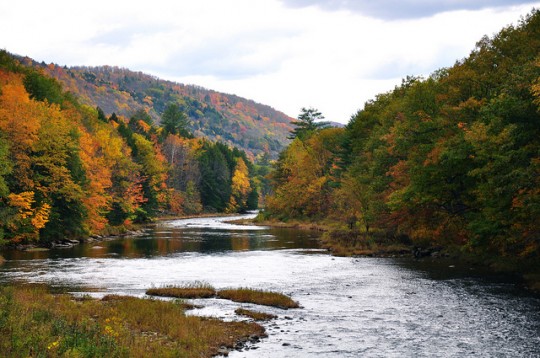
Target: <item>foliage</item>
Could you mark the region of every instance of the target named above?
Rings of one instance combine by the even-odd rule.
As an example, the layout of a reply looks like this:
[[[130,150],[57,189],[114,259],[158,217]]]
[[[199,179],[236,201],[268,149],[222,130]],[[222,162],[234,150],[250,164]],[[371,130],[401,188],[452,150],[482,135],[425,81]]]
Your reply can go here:
[[[46,65],[27,59],[20,60],[55,79],[63,85],[65,89],[76,96],[80,102],[93,108],[99,107],[107,115],[114,113],[121,117],[130,118],[139,110],[149,116],[153,123],[160,123],[174,134],[179,134],[184,137],[188,137],[192,134],[197,137],[203,137],[211,141],[221,141],[229,146],[239,148],[247,153],[252,161],[257,155],[268,153],[274,158],[288,141],[287,136],[292,128],[291,123],[292,118],[267,106],[233,95],[225,94],[190,85],[185,85],[159,79],[153,76],[121,68],[108,66],[96,67],[64,67],[53,64]],[[169,114],[174,114],[170,119],[178,118],[173,120],[172,127],[168,124]],[[11,66],[7,60],[6,66]]]
[[[24,84],[26,91],[30,94],[30,98],[40,101],[47,101],[51,104],[60,104],[64,101],[62,90],[60,83],[54,79],[46,76],[36,71],[30,71],[26,76],[24,80]]]
[[[449,68],[441,69],[428,78],[408,77],[392,91],[377,96],[352,117],[344,132],[323,130],[312,131],[309,136],[298,136],[280,155],[271,175],[275,193],[268,198],[265,215],[286,219],[314,219],[330,217],[352,232],[345,241],[356,242],[359,236],[370,237],[378,236],[392,238],[397,242],[412,240],[417,246],[457,245],[465,250],[534,260],[540,253],[540,227],[538,222],[540,203],[539,169],[540,157],[540,69],[538,59],[540,48],[540,12],[535,10],[516,26],[509,26],[492,38],[483,37],[470,56]]]
[[[38,242],[45,244],[58,240],[73,239],[108,231],[109,226],[120,226],[153,220],[156,216],[166,214],[172,215],[195,214],[205,211],[241,211],[252,205],[257,204],[257,179],[251,163],[244,152],[220,143],[213,143],[193,137],[185,132],[182,113],[176,105],[167,106],[164,121],[166,129],[156,125],[151,115],[142,108],[135,111],[129,119],[112,114],[108,119],[101,107],[89,107],[82,105],[72,96],[64,92],[59,82],[42,72],[25,66],[4,51],[0,53],[0,245],[8,244]],[[48,70],[61,71],[53,65]]]
[[[320,129],[329,128],[329,122],[323,122],[324,117],[321,112],[316,109],[312,108],[307,108],[303,107],[300,114],[298,116],[298,120],[290,123],[296,127],[291,131],[291,132],[288,138],[291,139],[299,138],[301,140],[305,140],[315,132]]]
[[[171,103],[165,109],[162,116],[161,125],[165,134],[177,134],[183,137],[190,137],[191,135],[187,128],[188,124],[187,117],[177,104]]]

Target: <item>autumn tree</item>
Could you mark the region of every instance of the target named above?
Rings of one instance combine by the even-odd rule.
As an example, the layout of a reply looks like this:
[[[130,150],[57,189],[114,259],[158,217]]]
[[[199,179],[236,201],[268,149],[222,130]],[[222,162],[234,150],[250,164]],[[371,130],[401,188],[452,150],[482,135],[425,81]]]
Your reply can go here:
[[[452,67],[436,71],[427,79],[408,75],[394,90],[378,95],[353,116],[341,140],[329,145],[339,147],[335,172],[323,175],[331,180],[325,185],[314,185],[324,178],[315,172],[319,167],[314,153],[326,153],[316,144],[321,134],[306,119],[304,128],[299,126],[293,141],[280,155],[272,175],[275,193],[268,201],[267,212],[282,218],[295,217],[313,219],[325,211],[317,202],[321,203],[321,193],[326,190],[336,218],[366,232],[384,233],[386,237],[408,238],[418,245],[458,245],[468,250],[504,256],[537,258],[540,253],[538,217],[539,186],[539,140],[540,68],[538,64],[540,13],[536,9],[516,25],[508,26],[491,38],[483,36],[469,57],[458,62]]]
[[[236,159],[236,165],[234,169],[231,181],[231,196],[227,208],[227,212],[232,212],[245,211],[247,208],[247,201],[248,197],[252,190],[251,188],[248,169],[243,159],[240,157]]]

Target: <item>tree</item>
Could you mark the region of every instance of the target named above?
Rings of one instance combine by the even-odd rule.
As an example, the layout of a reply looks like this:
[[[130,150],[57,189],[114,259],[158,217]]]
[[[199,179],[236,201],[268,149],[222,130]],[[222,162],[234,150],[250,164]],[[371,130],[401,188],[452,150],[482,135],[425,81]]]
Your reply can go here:
[[[28,73],[24,80],[24,85],[31,98],[39,101],[43,101],[47,100],[49,103],[60,104],[63,102],[64,98],[62,92],[62,88],[59,82],[52,78],[46,76],[36,71],[32,71]]]
[[[237,158],[237,162],[233,173],[231,187],[231,195],[227,209],[228,212],[232,212],[245,211],[247,202],[248,196],[251,191],[251,188],[248,169],[243,159],[240,157]]]
[[[295,126],[288,138],[291,139],[299,138],[301,140],[307,139],[310,135],[318,130],[326,128],[330,126],[329,122],[322,121],[324,117],[321,112],[316,109],[312,108],[306,109],[308,108],[303,107],[296,121],[292,121],[291,124]]]
[[[192,137],[187,128],[188,123],[186,114],[182,111],[178,105],[174,103],[168,104],[163,113],[161,120],[161,124],[163,128],[165,134],[176,134],[180,135],[184,137]]]
[[[205,143],[202,152],[199,157],[199,164],[201,176],[201,183],[200,191],[202,203],[206,210],[220,212],[225,210],[231,195],[231,175],[227,160],[222,151],[215,144]]]
[[[108,121],[105,114],[103,110],[98,106],[99,107],[96,107],[98,118],[100,120],[104,122],[106,122]]]

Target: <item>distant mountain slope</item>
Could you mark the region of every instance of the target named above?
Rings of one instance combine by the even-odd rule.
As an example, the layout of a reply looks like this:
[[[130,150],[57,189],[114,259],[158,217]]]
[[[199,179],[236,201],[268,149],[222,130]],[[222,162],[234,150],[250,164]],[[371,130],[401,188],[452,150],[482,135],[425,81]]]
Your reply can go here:
[[[141,108],[145,109],[155,121],[159,122],[160,117],[167,104],[175,101],[189,117],[191,131],[197,136],[203,136],[213,140],[218,140],[239,148],[254,156],[266,152],[275,157],[286,144],[288,134],[292,127],[290,123],[292,118],[268,106],[233,95],[226,94],[191,85],[185,85],[160,79],[154,76],[121,68],[108,66],[94,67],[73,67],[69,68],[51,64],[37,63],[27,58],[22,61],[37,67],[43,68],[45,72],[59,80],[67,90],[78,96],[81,102],[91,106],[99,106],[108,115],[114,113],[128,117]]]

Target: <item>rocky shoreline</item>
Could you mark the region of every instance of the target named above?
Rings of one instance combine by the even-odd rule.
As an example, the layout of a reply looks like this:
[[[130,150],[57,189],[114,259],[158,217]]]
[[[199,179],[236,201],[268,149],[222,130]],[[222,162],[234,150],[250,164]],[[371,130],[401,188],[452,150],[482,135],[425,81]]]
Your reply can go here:
[[[85,238],[79,239],[63,239],[55,240],[44,245],[36,244],[26,244],[8,245],[7,248],[22,251],[45,251],[51,249],[68,249],[81,244],[108,241],[124,237],[136,237],[145,235],[147,228],[140,228],[142,229],[130,230],[124,232],[105,235],[91,235]]]

